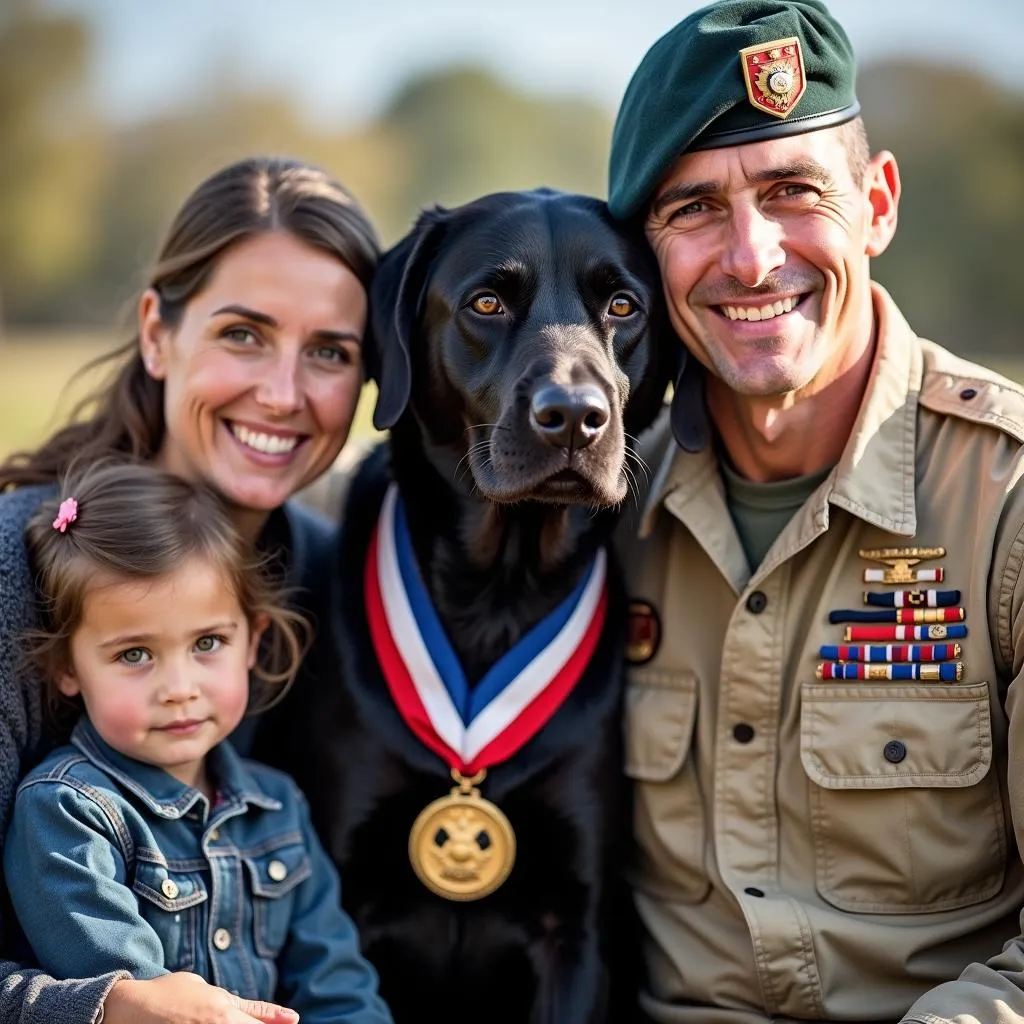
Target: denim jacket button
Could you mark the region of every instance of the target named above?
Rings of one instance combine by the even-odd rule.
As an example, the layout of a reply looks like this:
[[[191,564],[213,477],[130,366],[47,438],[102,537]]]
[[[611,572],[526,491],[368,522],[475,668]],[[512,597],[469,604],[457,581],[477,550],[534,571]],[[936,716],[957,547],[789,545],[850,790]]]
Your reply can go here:
[[[223,951],[227,950],[230,946],[232,941],[230,932],[227,929],[221,928],[215,931],[213,938],[214,945],[218,950]]]
[[[161,884],[161,890],[164,896],[171,900],[175,899],[179,894],[179,888],[175,882],[169,878],[165,878]]]
[[[275,859],[270,862],[267,869],[270,879],[275,882],[281,882],[288,876],[288,870],[285,864],[281,861]]]

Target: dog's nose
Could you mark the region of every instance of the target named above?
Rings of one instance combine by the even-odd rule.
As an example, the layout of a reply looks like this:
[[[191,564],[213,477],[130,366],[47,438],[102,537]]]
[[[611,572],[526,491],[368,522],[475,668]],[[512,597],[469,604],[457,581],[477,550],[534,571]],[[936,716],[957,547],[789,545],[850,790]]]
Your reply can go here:
[[[610,410],[608,400],[600,388],[592,384],[565,386],[550,384],[538,390],[531,399],[530,414],[533,428],[543,440],[555,447],[577,449],[591,444],[601,436],[610,418]]]

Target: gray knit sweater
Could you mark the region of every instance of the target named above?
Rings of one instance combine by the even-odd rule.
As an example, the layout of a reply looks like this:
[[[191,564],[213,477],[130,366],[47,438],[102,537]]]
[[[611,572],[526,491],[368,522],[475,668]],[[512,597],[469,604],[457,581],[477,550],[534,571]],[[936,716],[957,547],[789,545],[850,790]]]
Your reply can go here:
[[[42,680],[22,667],[20,636],[24,629],[37,624],[35,593],[23,536],[24,528],[42,500],[56,493],[53,486],[33,486],[0,495],[0,859],[2,863],[3,841],[11,814],[19,778],[44,754]],[[13,931],[2,918],[6,900],[0,900],[0,932],[5,937],[0,962],[0,1024],[94,1024],[101,1019],[103,1001],[115,980],[129,977],[125,972],[114,972],[95,979],[58,981],[35,969],[30,969],[3,958],[11,955],[8,937]],[[268,540],[285,552],[288,579],[301,593],[315,586],[318,566],[321,570],[328,564],[324,556],[329,540],[329,529],[324,521],[291,503],[280,513],[272,516],[261,542]]]

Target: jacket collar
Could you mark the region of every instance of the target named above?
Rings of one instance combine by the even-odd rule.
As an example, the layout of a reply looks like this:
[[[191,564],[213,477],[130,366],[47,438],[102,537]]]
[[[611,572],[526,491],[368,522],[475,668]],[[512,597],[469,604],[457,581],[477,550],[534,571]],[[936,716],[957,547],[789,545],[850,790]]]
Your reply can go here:
[[[916,532],[915,486],[915,452],[917,408],[923,373],[923,358],[920,343],[885,289],[873,282],[872,291],[877,337],[875,362],[857,420],[828,485],[827,502],[844,510],[892,534],[911,536]],[[727,513],[717,462],[711,444],[695,452],[684,452],[673,442],[658,469],[642,513],[640,535],[650,534],[659,508],[663,503],[685,523],[691,513],[681,514],[683,507],[700,500],[715,506],[714,514]],[[827,507],[820,527],[827,527]],[[742,567],[736,567],[740,577],[745,573]]]
[[[138,798],[150,811],[164,819],[180,818],[198,802],[207,805],[206,797],[198,790],[184,784],[162,769],[126,756],[113,748],[101,737],[87,716],[83,714],[72,731],[71,741],[89,761],[115,780],[118,784]],[[251,805],[270,810],[279,810],[282,806],[278,800],[265,793],[244,763],[228,742],[221,742],[207,754],[210,777],[216,782],[218,796],[221,801],[242,807]]]

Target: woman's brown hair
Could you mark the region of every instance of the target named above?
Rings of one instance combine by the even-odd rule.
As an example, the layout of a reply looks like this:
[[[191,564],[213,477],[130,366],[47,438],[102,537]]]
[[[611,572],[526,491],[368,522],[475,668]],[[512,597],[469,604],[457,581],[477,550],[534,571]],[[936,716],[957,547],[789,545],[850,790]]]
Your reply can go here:
[[[339,258],[368,289],[381,250],[369,217],[342,185],[320,169],[293,160],[260,157],[241,160],[210,176],[192,192],[174,218],[146,285],[158,294],[161,321],[172,328],[179,323],[186,306],[209,280],[222,254],[231,246],[247,238],[270,232],[283,232]],[[15,453],[0,465],[0,491],[31,483],[52,482],[62,477],[73,462],[95,460],[118,454],[142,461],[153,458],[160,449],[164,436],[163,383],[150,377],[142,363],[137,333],[128,343],[90,363],[88,370],[111,363],[111,379],[75,407],[68,423],[35,450]]]
[[[49,680],[48,703],[58,714],[65,699],[58,691],[54,680],[71,669],[71,640],[82,619],[86,598],[99,583],[152,579],[171,573],[193,559],[200,559],[221,573],[234,593],[250,625],[267,623],[256,668],[249,710],[264,710],[281,697],[298,671],[310,631],[303,617],[285,607],[285,594],[273,585],[251,545],[237,530],[217,495],[206,487],[190,483],[150,465],[110,458],[72,469],[64,479],[60,496],[44,503],[26,527],[26,540],[42,606],[43,628],[27,633],[27,658]],[[62,503],[73,497],[73,509]]]

